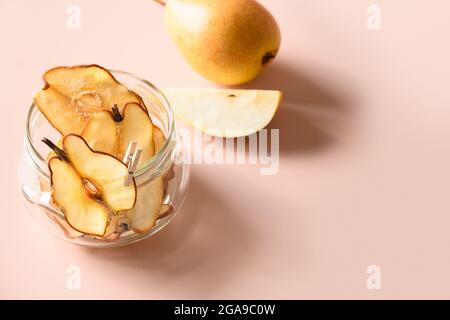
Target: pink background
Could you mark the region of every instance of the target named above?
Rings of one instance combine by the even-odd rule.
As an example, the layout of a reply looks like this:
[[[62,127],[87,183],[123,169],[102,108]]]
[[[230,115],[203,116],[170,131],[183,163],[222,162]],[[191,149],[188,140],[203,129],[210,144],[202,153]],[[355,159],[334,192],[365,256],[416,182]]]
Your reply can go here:
[[[304,0],[262,1],[279,21],[283,37],[282,49],[274,64],[248,87],[278,89],[285,91],[285,99],[270,128],[280,128],[281,146],[280,172],[274,176],[261,176],[257,166],[193,166],[190,191],[184,207],[171,225],[153,238],[130,247],[105,251],[91,250],[66,244],[47,235],[26,212],[18,189],[17,169],[24,131],[25,116],[33,93],[41,87],[41,74],[49,67],[93,62],[138,74],[161,86],[214,86],[191,70],[165,34],[162,16],[163,8],[149,0],[117,1],[11,1],[0,0],[1,71],[0,76],[2,114],[0,127],[2,148],[1,169],[0,298],[194,298],[450,298],[450,89],[449,1],[378,0],[382,13],[382,30],[372,31],[366,28],[368,0]],[[81,30],[66,29],[66,6],[72,3],[81,6]],[[72,264],[81,266],[81,290],[66,290],[66,267]],[[382,290],[368,290],[366,268],[373,264],[380,266],[382,273]]]

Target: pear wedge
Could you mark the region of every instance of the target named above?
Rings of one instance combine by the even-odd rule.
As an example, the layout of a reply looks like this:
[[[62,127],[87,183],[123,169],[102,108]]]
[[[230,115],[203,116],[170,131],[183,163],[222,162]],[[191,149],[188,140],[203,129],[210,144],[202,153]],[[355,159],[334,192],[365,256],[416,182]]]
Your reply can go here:
[[[52,196],[53,201],[56,205],[64,214],[69,224],[76,230],[83,233],[101,236],[105,233],[108,224],[109,214],[108,208],[101,203],[90,197],[85,191],[82,179],[74,168],[66,161],[55,157],[49,160],[49,166],[51,174]]]
[[[171,104],[176,117],[184,122],[205,133],[210,135],[230,138],[250,135],[265,127],[273,118],[278,108],[282,98],[282,94],[280,91],[266,90],[220,89],[180,89],[168,88],[163,91]]]
[[[128,102],[134,102],[144,106],[142,99],[135,93],[118,82],[109,71],[97,65],[81,65],[83,66],[62,67],[58,67],[48,70],[44,75],[45,87],[35,94],[34,101],[38,108],[48,120],[61,134],[66,135],[71,133],[80,134],[91,116],[97,112],[103,110],[109,110],[115,103],[121,112]]]
[[[93,151],[88,145],[82,137],[72,134],[64,137],[62,143],[63,149],[72,165],[81,177],[89,181],[99,191],[101,198],[110,209],[116,212],[133,208],[136,200],[136,188],[134,178],[131,184],[127,185],[124,184],[125,178],[128,174],[128,168],[124,163],[108,154]]]

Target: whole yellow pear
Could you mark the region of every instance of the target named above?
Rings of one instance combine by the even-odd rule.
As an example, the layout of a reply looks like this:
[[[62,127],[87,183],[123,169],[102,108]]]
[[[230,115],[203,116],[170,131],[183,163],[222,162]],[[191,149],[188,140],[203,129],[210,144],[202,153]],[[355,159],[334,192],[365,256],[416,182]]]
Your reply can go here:
[[[260,4],[254,0],[165,0],[165,26],[170,36],[194,70],[210,80],[225,85],[235,85],[250,81],[258,75],[263,68],[271,62],[278,52],[281,39],[280,30],[273,16]]]

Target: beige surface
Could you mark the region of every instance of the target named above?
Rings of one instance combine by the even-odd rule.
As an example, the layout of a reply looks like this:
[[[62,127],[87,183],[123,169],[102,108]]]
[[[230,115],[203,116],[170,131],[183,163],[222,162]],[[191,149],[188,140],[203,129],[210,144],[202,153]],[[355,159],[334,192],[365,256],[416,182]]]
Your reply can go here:
[[[149,0],[123,1],[76,1],[82,10],[81,30],[71,31],[66,28],[68,1],[3,1],[0,8],[2,126],[1,192],[2,231],[0,235],[0,298],[418,298],[450,298],[450,201],[450,95],[449,91],[450,49],[448,42],[450,4],[446,0],[378,1],[382,11],[382,30],[372,32],[366,28],[366,10],[371,0],[262,1],[278,19],[283,36],[281,53],[269,70],[247,87],[285,90],[285,101],[270,128],[280,128],[281,146],[280,173],[274,176],[261,176],[255,166],[194,166],[189,196],[181,213],[170,226],[152,239],[128,248],[106,251],[88,250],[62,243],[45,234],[26,213],[18,190],[16,174],[26,113],[33,94],[41,85],[40,75],[46,68],[62,64],[96,63],[139,74],[161,86],[212,86],[192,71],[163,31],[162,8]],[[366,286],[366,268],[374,263],[382,269],[382,290],[368,290]],[[66,267],[72,263],[81,267],[82,281],[80,290],[66,290]]]

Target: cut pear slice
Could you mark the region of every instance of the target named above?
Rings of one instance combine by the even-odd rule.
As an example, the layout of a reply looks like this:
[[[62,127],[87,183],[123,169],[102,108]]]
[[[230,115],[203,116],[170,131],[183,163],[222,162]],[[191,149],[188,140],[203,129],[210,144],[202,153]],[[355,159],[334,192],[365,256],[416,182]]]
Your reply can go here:
[[[95,151],[98,151],[110,154],[116,156],[118,155],[118,145],[119,147],[118,138],[117,126],[112,114],[108,111],[100,111],[92,116],[92,117],[88,122],[81,135],[92,149]]]
[[[144,106],[143,102],[139,95],[129,89],[116,80],[112,74],[106,69],[98,65],[79,65],[81,66],[61,67],[53,68],[44,73],[43,78],[48,85],[57,89],[63,95],[68,97],[78,105],[81,111],[86,108],[88,112],[94,109],[94,111],[105,110],[109,110],[115,103],[121,111],[128,102],[135,102]]]
[[[64,135],[72,133],[80,134],[88,121],[92,115],[99,111],[109,110],[115,103],[121,112],[128,102],[134,102],[140,104],[145,108],[142,99],[134,92],[130,90],[118,82],[109,71],[97,65],[84,65],[86,66],[58,67],[48,70],[43,77],[45,84],[44,88],[35,95],[34,100],[39,109],[53,126]]]
[[[160,210],[158,217],[158,219],[165,217],[173,212],[173,207],[170,205],[166,204],[162,204]]]
[[[73,104],[68,97],[61,95],[55,88],[47,87],[36,93],[34,97],[34,101],[39,110],[42,112],[52,126],[64,135],[68,133],[78,133],[84,127],[87,120],[83,114],[78,112],[78,109]]]
[[[138,164],[138,166],[144,163],[154,155],[155,149],[153,139],[153,124],[147,112],[139,104],[133,103],[128,103],[124,108],[121,122],[119,122],[119,159],[122,159],[125,154],[128,147],[129,143],[133,141],[137,143],[137,148],[142,150],[142,152]]]
[[[114,111],[115,115],[108,111],[102,111],[97,113],[90,119],[81,135],[93,150],[107,153],[113,155],[119,159],[123,159],[129,144],[132,140],[137,143],[137,148],[142,150],[138,166],[144,163],[154,155],[153,126],[152,122],[147,112],[139,104],[133,103],[129,103],[124,107],[122,116],[118,110]]]
[[[76,230],[67,222],[67,219],[60,218],[54,215],[49,214],[48,216],[51,220],[55,222],[55,224],[59,227],[66,237],[70,239],[74,239],[79,237],[83,235],[83,233]]]
[[[152,229],[160,215],[161,205],[164,193],[164,177],[158,177],[153,180],[143,185],[140,185],[135,206],[133,209],[126,212],[128,218],[130,222],[130,226],[132,230],[138,233],[143,233]],[[165,138],[163,133],[158,127],[154,126],[153,131],[154,132],[153,139],[155,147],[155,152],[158,152],[165,142]]]
[[[94,185],[99,192],[102,199],[109,208],[116,212],[133,208],[136,200],[136,189],[134,177],[131,184],[127,185],[124,184],[125,178],[128,174],[128,169],[125,164],[111,155],[93,151],[84,140],[82,137],[72,134],[63,137],[63,149],[74,168],[82,178],[87,180]]]
[[[82,179],[75,170],[69,163],[55,157],[49,160],[49,167],[51,174],[52,198],[54,202],[64,214],[69,224],[76,230],[80,232],[95,235],[102,236],[105,232],[108,224],[109,212],[108,208],[99,202],[91,198],[85,191]]]
[[[158,177],[144,185],[140,185],[135,206],[132,210],[127,211],[126,213],[130,222],[130,226],[132,230],[138,233],[143,233],[152,229],[159,215],[161,205],[163,196],[163,177]]]
[[[155,150],[155,154],[159,152],[163,146],[166,140],[164,134],[160,128],[156,126],[153,126],[153,139]]]
[[[266,90],[220,89],[186,89],[168,88],[163,90],[171,105],[177,118],[187,123],[197,129],[209,135],[225,137],[237,137],[249,135],[258,131],[263,128],[271,121],[277,110],[282,98],[282,94],[280,91]]]

